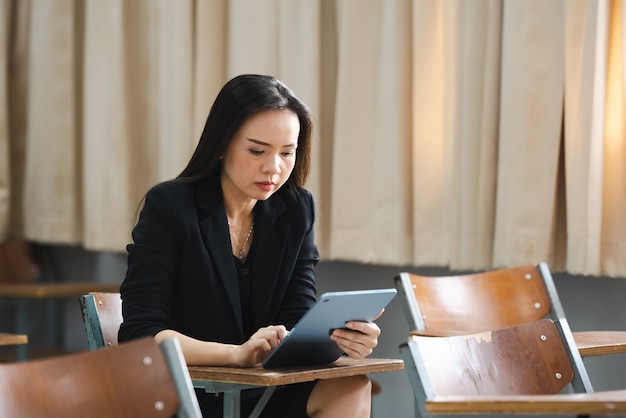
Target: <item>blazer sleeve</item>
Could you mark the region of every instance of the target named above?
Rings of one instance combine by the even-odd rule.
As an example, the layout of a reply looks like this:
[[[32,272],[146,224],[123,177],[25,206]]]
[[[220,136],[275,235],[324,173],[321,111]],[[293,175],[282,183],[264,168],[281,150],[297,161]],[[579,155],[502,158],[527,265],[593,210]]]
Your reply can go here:
[[[162,184],[155,187],[148,192],[137,224],[132,231],[133,242],[127,246],[128,256],[128,266],[126,277],[121,286],[123,322],[118,335],[120,341],[125,341],[146,336],[152,336],[169,327],[170,308],[172,305],[174,281],[179,260],[176,223],[177,213],[175,206],[176,198],[171,195],[171,189]]]

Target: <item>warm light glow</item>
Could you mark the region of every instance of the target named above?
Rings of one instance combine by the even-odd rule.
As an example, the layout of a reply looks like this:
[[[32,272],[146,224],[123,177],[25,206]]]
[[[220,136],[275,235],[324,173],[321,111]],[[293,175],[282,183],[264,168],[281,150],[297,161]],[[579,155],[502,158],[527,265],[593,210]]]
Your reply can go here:
[[[611,4],[609,36],[609,48],[607,74],[606,105],[605,114],[605,144],[607,155],[610,155],[613,147],[622,143],[624,139],[624,105],[623,48],[621,34],[622,30],[621,19],[621,0],[612,0]]]
[[[607,260],[617,260],[623,252],[620,245],[626,233],[626,222],[623,216],[626,206],[626,133],[624,121],[625,111],[625,101],[624,62],[625,56],[624,52],[622,12],[621,0],[611,0],[610,23],[608,34],[608,52],[604,144],[603,190],[602,213],[602,226],[603,244],[602,253]]]

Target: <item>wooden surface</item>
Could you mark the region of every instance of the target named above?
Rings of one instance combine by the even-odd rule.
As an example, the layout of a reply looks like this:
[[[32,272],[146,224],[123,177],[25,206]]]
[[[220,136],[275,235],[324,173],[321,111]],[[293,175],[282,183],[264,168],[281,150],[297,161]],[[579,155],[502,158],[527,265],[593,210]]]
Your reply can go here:
[[[626,353],[626,331],[587,331],[583,332],[573,332],[573,336],[580,353],[581,357],[609,354]]]
[[[62,297],[77,296],[91,292],[119,292],[119,284],[109,284],[86,282],[56,282],[54,283],[27,283],[23,284],[11,283],[0,283],[0,297],[38,298]]]
[[[475,273],[446,276],[429,276],[407,273],[403,273],[395,280],[405,280],[410,282],[411,286],[406,285],[407,298],[413,296],[419,306],[419,312],[414,312],[415,317],[409,325],[414,329],[429,331],[434,330],[449,330],[452,334],[467,334],[508,327],[544,318],[550,311],[551,304],[543,279],[536,265],[527,265]]]
[[[444,337],[412,336],[410,342],[415,348],[415,358],[419,358],[434,393],[440,396],[449,395],[499,394],[504,395],[531,394],[557,394],[575,378],[568,352],[553,321],[545,319],[534,323],[524,324],[516,327],[468,335]]]
[[[95,299],[95,306],[98,313],[98,317],[102,331],[103,338],[105,346],[111,346],[118,343],[118,331],[123,321],[122,310],[122,302],[120,293],[118,292],[107,293],[103,292],[92,292]]]
[[[443,396],[430,399],[425,402],[425,408],[429,413],[438,414],[486,414],[490,413],[509,414],[559,414],[582,415],[613,415],[626,416],[626,390],[587,393],[544,395],[515,395],[503,396],[495,395]]]
[[[419,304],[419,311],[411,314],[422,316],[409,321],[416,335],[451,336],[503,328],[544,318],[550,311],[550,299],[540,272],[534,264],[470,274],[439,277],[423,276],[415,274],[403,273],[395,279],[403,283],[403,290],[410,297],[414,296]],[[621,353],[626,353],[626,331],[600,331],[573,332],[581,357]]]
[[[189,366],[189,371],[192,380],[205,380],[215,382],[232,383],[263,386],[272,386],[310,381],[317,379],[325,379],[382,372],[389,372],[403,369],[403,361],[399,359],[389,359],[369,358],[357,360],[346,357],[342,357],[334,363],[317,366],[271,369],[265,369],[260,366],[249,368]]]
[[[0,364],[0,391],[2,398],[0,405],[0,417],[56,417],[71,418],[94,417],[157,417],[169,418],[177,412],[178,398],[166,359],[158,344],[151,338],[146,338],[106,350],[88,351],[54,358],[6,364]],[[163,409],[155,408],[156,402],[162,402]]]
[[[20,345],[28,343],[28,336],[23,334],[0,333],[0,345]]]
[[[572,333],[581,357],[593,356],[611,354],[626,353],[626,331],[583,331]],[[462,333],[457,331],[429,329],[428,331],[411,331],[409,335],[445,336],[462,335]]]

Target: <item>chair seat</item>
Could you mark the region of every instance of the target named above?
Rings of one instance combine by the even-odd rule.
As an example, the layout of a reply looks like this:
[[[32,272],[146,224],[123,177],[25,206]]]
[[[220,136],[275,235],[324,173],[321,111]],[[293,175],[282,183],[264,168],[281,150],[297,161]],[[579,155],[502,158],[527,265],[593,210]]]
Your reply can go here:
[[[626,416],[626,390],[593,392],[585,375],[579,375],[573,364],[582,361],[565,318],[555,320],[543,319],[511,327],[478,333],[438,337],[414,334],[400,347],[416,402],[416,407],[423,418],[451,415],[474,415],[499,414],[511,417],[518,414],[535,415],[613,415]],[[562,393],[568,384],[575,393]]]

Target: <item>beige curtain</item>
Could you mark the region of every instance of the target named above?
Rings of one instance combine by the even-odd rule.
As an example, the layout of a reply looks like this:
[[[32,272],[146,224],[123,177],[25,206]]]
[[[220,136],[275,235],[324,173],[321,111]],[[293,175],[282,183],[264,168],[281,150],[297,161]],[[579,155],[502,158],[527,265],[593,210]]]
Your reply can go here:
[[[473,270],[547,260],[554,269],[583,274],[626,277],[626,193],[624,9],[620,0],[475,0],[341,0],[212,0],[0,0],[1,43],[0,102],[0,239],[21,235],[33,241],[81,245],[90,250],[124,251],[142,194],[154,183],[174,176],[182,169],[194,147],[215,94],[228,77],[247,72],[272,73],[286,82],[312,107],[317,117],[314,168],[308,187],[316,194],[319,210],[317,238],[324,259]]]

